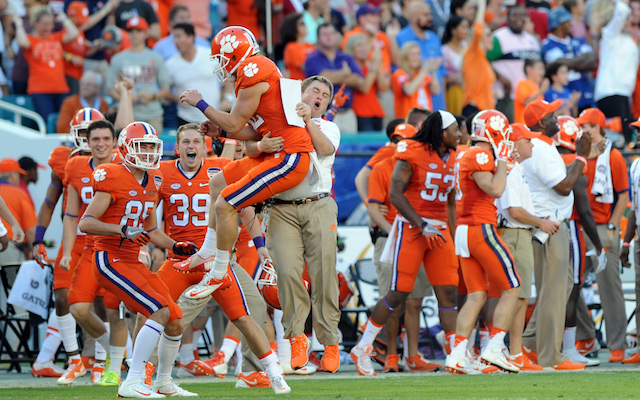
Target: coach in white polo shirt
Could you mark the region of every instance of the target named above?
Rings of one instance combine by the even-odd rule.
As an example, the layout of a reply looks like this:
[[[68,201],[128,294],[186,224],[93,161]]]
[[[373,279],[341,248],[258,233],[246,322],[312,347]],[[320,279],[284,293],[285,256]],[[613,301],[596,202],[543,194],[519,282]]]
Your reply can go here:
[[[534,234],[533,246],[534,254],[534,267],[537,296],[537,305],[523,338],[523,345],[536,352],[538,364],[544,367],[552,367],[557,370],[575,370],[584,369],[583,365],[574,364],[563,356],[561,351],[568,297],[573,285],[570,257],[570,237],[567,224],[572,212],[574,199],[572,191],[575,184],[581,175],[591,148],[591,139],[589,134],[584,134],[576,142],[576,160],[566,167],[551,138],[560,130],[554,112],[561,106],[561,100],[551,103],[541,100],[536,100],[527,105],[524,116],[526,125],[534,132],[540,132],[542,135],[532,140],[533,146],[532,157],[522,163],[524,174],[530,189],[536,216],[558,222],[560,226],[555,235]]]
[[[510,139],[515,145],[513,156],[516,161],[507,177],[506,187],[503,196],[496,200],[499,231],[503,240],[508,246],[514,258],[516,269],[521,280],[521,288],[512,325],[510,331],[510,360],[516,364],[522,371],[539,371],[543,368],[530,361],[522,352],[522,333],[524,329],[526,309],[530,297],[534,266],[532,241],[533,229],[538,228],[551,235],[555,234],[559,229],[559,223],[546,219],[536,217],[533,202],[521,163],[531,157],[533,147],[531,140],[539,137],[541,133],[533,132],[523,124],[515,123],[511,125],[512,131]]]

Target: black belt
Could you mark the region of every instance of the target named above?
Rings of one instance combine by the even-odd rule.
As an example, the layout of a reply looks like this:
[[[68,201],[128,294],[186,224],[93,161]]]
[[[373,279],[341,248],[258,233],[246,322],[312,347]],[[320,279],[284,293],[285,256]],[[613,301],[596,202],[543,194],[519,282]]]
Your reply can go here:
[[[306,204],[331,196],[331,193],[322,193],[317,195],[305,198],[298,199],[292,200],[284,200],[276,198],[273,199],[273,204],[277,204],[276,205],[280,204],[299,205]]]

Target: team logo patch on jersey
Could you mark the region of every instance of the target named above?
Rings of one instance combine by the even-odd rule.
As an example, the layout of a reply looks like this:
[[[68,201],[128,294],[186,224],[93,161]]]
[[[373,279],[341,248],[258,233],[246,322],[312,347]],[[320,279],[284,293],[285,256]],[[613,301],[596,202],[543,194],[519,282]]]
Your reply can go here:
[[[248,63],[244,68],[244,75],[248,77],[253,77],[259,70],[256,63]]]
[[[88,183],[90,182],[90,178],[88,177],[85,177],[81,178],[81,181],[84,183]]]
[[[181,184],[179,183],[175,183],[170,186],[171,188],[172,189],[176,190],[180,188],[181,186]]]
[[[132,190],[128,192],[130,193],[128,194],[132,197],[138,196],[136,195],[138,194],[137,191],[133,190]]]
[[[478,153],[476,156],[476,162],[481,165],[484,165],[488,163],[489,161],[489,156],[485,153]]]
[[[155,176],[154,177],[155,188],[159,190],[162,184],[162,177],[157,175]]]
[[[208,177],[211,178],[216,174],[220,172],[221,172],[221,168],[215,167],[210,167],[212,168],[208,168],[207,173]]]
[[[93,176],[95,181],[98,182],[105,180],[106,176],[106,171],[103,169],[98,169],[94,172]]]
[[[439,166],[435,163],[430,163],[429,166],[430,169],[437,169],[438,167]]]

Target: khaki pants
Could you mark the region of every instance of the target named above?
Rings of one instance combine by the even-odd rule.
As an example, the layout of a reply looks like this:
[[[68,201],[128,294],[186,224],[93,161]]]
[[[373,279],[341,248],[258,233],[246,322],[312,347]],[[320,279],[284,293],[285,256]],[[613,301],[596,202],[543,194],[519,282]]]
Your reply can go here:
[[[538,364],[544,367],[548,367],[560,364],[566,360],[561,351],[566,315],[566,306],[569,294],[573,286],[572,269],[570,259],[570,238],[567,223],[561,223],[559,232],[549,237],[545,245],[533,240],[534,268],[537,296],[537,304],[529,323],[523,335],[523,345],[538,351]]]
[[[374,266],[375,264],[378,280],[378,284],[379,298],[384,297],[388,292],[390,288],[391,282],[392,269],[393,267],[391,263],[387,263],[380,261],[380,259],[388,238],[384,237],[378,238],[374,247]],[[432,287],[428,279],[424,268],[420,268],[412,291],[407,298],[410,299],[421,298],[433,295]]]
[[[520,277],[521,285],[519,299],[527,299],[531,297],[531,289],[533,278],[534,263],[533,256],[532,232],[528,229],[510,228],[505,228],[500,236],[509,248],[514,260],[517,273]]]
[[[313,325],[318,341],[325,346],[338,344],[339,340],[338,324],[341,316],[338,303],[338,283],[336,270],[337,222],[337,205],[331,197],[325,198],[305,204],[297,205],[283,204],[271,206],[267,237],[267,246],[277,272],[279,297],[283,313],[282,321],[287,339],[304,334],[305,323],[312,309]],[[302,276],[306,261],[311,283],[311,299],[303,283]]]

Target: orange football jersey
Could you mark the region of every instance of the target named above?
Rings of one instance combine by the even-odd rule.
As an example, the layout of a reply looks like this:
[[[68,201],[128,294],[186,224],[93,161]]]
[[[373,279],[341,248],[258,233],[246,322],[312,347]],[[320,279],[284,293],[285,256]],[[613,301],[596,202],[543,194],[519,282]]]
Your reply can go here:
[[[236,95],[240,89],[247,88],[262,82],[266,82],[271,86],[261,97],[259,105],[255,113],[248,123],[259,133],[263,136],[271,131],[271,137],[280,137],[284,138],[283,149],[288,154],[304,152],[313,152],[314,148],[309,133],[305,128],[289,125],[286,119],[283,106],[282,93],[280,87],[280,80],[283,76],[273,61],[263,56],[253,56],[247,58],[239,65],[235,87]]]
[[[374,202],[385,205],[388,209],[385,219],[392,225],[397,213],[397,209],[390,203],[390,188],[391,178],[396,162],[395,158],[391,157],[381,161],[373,166],[369,179],[368,192],[368,202]]]
[[[445,162],[437,153],[427,148],[427,144],[410,139],[399,141],[396,147],[395,158],[411,164],[413,168],[413,175],[405,192],[405,196],[414,209],[420,216],[447,222],[448,218],[447,207],[449,194],[455,185],[454,169],[455,163],[455,154],[451,149]]]
[[[474,172],[481,171],[495,172],[495,160],[493,154],[487,150],[479,147],[470,147],[463,155],[460,160],[458,175],[456,180],[459,191],[462,195],[460,209],[460,213],[457,217],[457,224],[472,225],[491,224],[495,225],[497,222],[497,210],[494,203],[495,199],[482,190],[477,184],[471,176]]]
[[[166,234],[176,241],[190,241],[201,247],[207,230],[210,200],[209,187],[209,181],[212,176],[222,171],[222,168],[231,161],[225,158],[216,158],[212,159],[204,159],[201,167],[191,178],[187,177],[179,167],[179,160],[164,161],[160,162],[160,170],[164,179],[164,184],[159,192],[159,196],[163,203],[163,214]],[[169,258],[175,257],[169,248]]]
[[[63,146],[57,146],[52,152],[48,161],[49,165],[62,181],[64,186],[68,185],[67,184],[65,178],[65,167],[73,149],[69,147]]]
[[[93,173],[92,180],[94,192],[108,192],[112,198],[111,204],[100,219],[102,222],[120,225],[126,225],[137,228],[143,228],[145,219],[150,215],[158,198],[158,193],[162,186],[163,181],[162,174],[157,170],[151,170],[146,173],[142,183],[138,182],[126,166],[122,164],[105,164],[97,168]],[[94,249],[98,251],[116,252],[123,258],[138,260],[139,246],[128,240],[121,241],[120,236],[110,235],[96,235]]]
[[[395,151],[395,144],[390,142],[382,147],[378,149],[374,155],[370,159],[366,164],[369,168],[373,168],[376,164],[386,159],[393,158]]]

